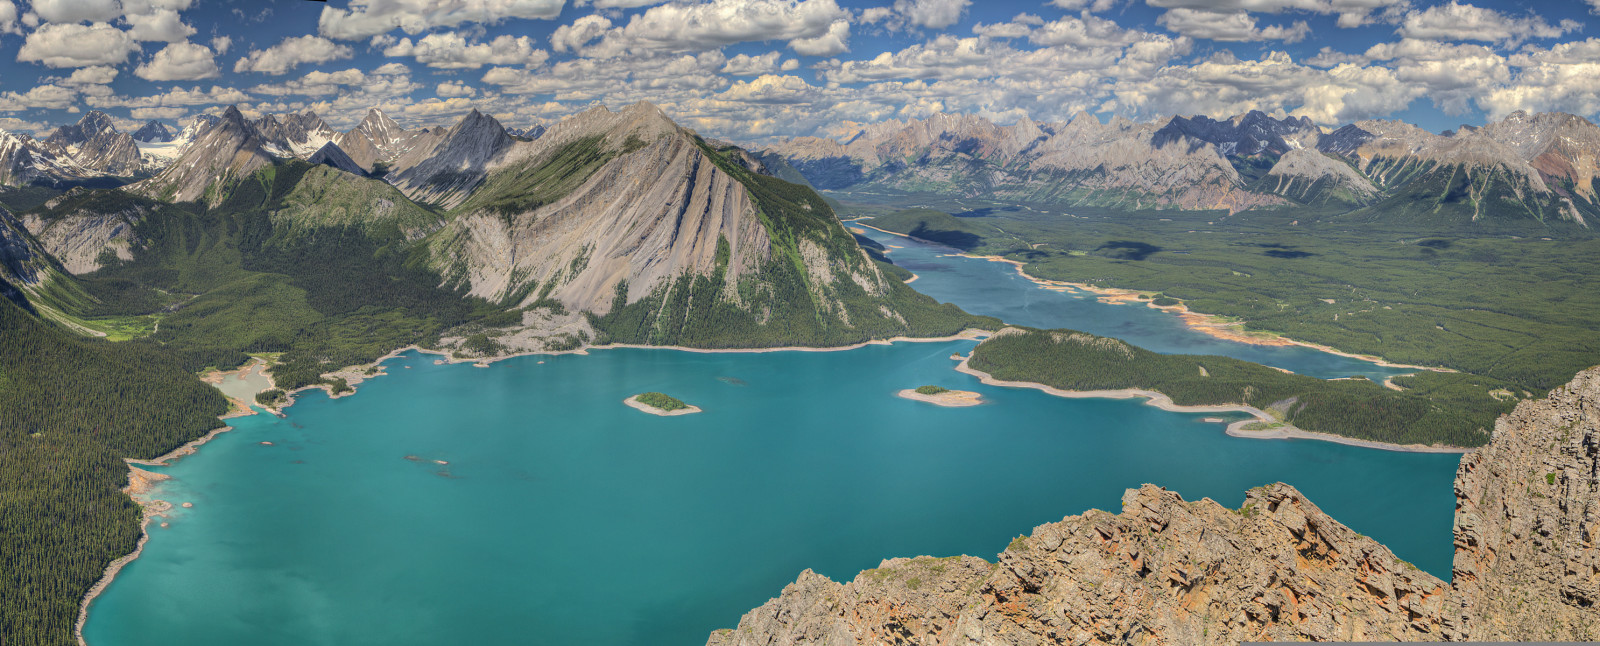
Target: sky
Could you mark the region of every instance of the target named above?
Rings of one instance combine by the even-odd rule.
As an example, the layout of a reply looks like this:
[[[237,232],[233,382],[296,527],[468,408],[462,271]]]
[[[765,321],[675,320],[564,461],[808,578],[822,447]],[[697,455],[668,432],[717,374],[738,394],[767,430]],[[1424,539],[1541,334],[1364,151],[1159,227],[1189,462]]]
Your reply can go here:
[[[708,136],[758,144],[795,136],[847,136],[861,123],[922,118],[938,112],[974,113],[1006,125],[1026,116],[1040,122],[1064,122],[1080,111],[1147,121],[1174,115],[1226,117],[1251,110],[1305,117],[1329,127],[1369,118],[1399,118],[1436,131],[1498,119],[1516,110],[1569,112],[1593,119],[1600,117],[1600,0],[1479,0],[1469,3],[1416,0],[330,0],[0,0],[0,129],[38,135],[98,108],[128,130],[152,119],[174,126],[235,104],[248,116],[313,110],[337,129],[348,129],[376,106],[407,127],[448,124],[475,108],[513,127],[546,124],[599,104],[616,109],[639,100],[653,101],[680,123]]]

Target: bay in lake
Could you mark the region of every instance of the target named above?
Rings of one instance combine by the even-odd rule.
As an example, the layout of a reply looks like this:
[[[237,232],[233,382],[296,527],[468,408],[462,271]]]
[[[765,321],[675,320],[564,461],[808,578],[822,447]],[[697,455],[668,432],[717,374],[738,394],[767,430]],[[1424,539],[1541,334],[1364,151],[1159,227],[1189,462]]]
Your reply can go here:
[[[843,581],[891,556],[968,554],[992,559],[1016,534],[1092,507],[1117,511],[1123,490],[1148,482],[1237,507],[1248,488],[1277,480],[1296,485],[1327,512],[1437,576],[1450,575],[1453,455],[1393,453],[1311,441],[1265,441],[1227,437],[1221,425],[1127,400],[1068,400],[1029,390],[988,387],[954,370],[950,354],[971,350],[972,341],[875,345],[847,352],[726,354],[630,349],[504,361],[489,368],[434,364],[431,356],[407,353],[348,399],[305,394],[284,419],[263,415],[232,420],[235,428],[171,467],[157,495],[182,507],[94,604],[84,633],[91,646],[493,643],[622,646],[695,645],[774,595],[806,567]],[[944,256],[949,250],[883,236],[926,293],[1011,322],[1113,335],[1161,352],[1223,353],[1322,377],[1398,373],[1305,348],[1268,348],[1221,341],[1188,330],[1170,314],[1037,288],[1003,264]],[[949,410],[895,397],[897,390],[927,383],[981,392],[987,405]],[[626,408],[621,400],[644,391],[664,391],[705,409],[702,414],[663,418]]]

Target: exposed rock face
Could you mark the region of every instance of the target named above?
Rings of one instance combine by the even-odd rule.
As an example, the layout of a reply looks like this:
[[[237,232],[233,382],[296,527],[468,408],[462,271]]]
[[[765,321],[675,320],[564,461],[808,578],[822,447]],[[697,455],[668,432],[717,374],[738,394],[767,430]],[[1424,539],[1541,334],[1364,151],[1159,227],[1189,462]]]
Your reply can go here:
[[[1095,511],[1041,526],[1008,547],[990,572],[976,558],[891,560],[842,586],[808,571],[778,597],[742,617],[737,629],[713,632],[709,646],[902,643],[939,645],[1128,644],[1233,644],[1245,641],[1328,640],[1371,641],[1519,640],[1584,641],[1600,637],[1600,553],[1594,544],[1600,507],[1600,369],[1596,367],[1543,400],[1525,402],[1499,421],[1491,444],[1464,458],[1458,472],[1454,587],[1399,560],[1387,549],[1327,516],[1294,489],[1281,483],[1250,491],[1241,510],[1227,510],[1211,501],[1185,502],[1175,494],[1149,485],[1125,494],[1121,514]]]
[[[133,137],[116,129],[109,116],[95,109],[89,112],[75,124],[59,127],[43,144],[57,147],[73,160],[78,166],[90,172],[116,176],[130,176],[142,168],[141,155]]]
[[[543,135],[546,129],[543,125],[534,125],[527,128],[518,129],[514,128],[506,130],[508,134],[530,140],[536,139]]]
[[[863,127],[845,143],[820,138],[799,138],[779,145],[769,151],[783,157],[815,186],[827,189],[867,187],[900,191],[974,196],[991,195],[1017,200],[1146,208],[1222,208],[1233,210],[1284,203],[1278,196],[1249,192],[1218,146],[1195,138],[1171,122],[1138,124],[1120,117],[1104,124],[1083,112],[1067,124],[1041,125],[1025,118],[1012,126],[999,126],[974,115],[937,115],[921,121],[889,121]]]
[[[1547,399],[1523,403],[1498,422],[1493,443],[1463,458],[1456,482],[1457,504],[1453,577],[1459,599],[1461,636],[1480,641],[1600,641],[1600,548],[1600,407],[1600,369],[1581,372],[1570,384],[1552,392]]]
[[[46,146],[27,136],[0,131],[0,185],[15,186],[34,184],[58,186],[65,182],[91,176],[91,172],[78,166],[66,150],[58,146]]]
[[[172,141],[176,135],[165,124],[152,120],[146,123],[137,131],[132,136],[136,141],[148,143],[160,143]]]
[[[235,107],[230,106],[217,121],[196,132],[194,138],[172,164],[152,178],[131,185],[128,190],[156,199],[183,202],[207,198],[213,205],[221,200],[223,191],[207,191],[214,186],[226,186],[273,162],[272,156],[265,148],[265,142],[256,128],[249,123]]]
[[[573,310],[609,313],[618,283],[626,281],[630,301],[637,301],[682,272],[711,273],[720,236],[730,243],[729,278],[734,279],[754,270],[770,256],[770,241],[744,188],[716,166],[684,136],[661,137],[646,148],[604,166],[563,199],[529,212],[507,217],[491,212],[473,212],[451,223],[439,237],[438,257],[462,262],[471,293],[497,301],[520,291],[530,303],[539,293],[524,288],[529,282],[555,285],[547,295]]]
[[[976,558],[892,560],[841,587],[807,572],[780,597],[746,615],[732,633],[714,634],[708,644],[893,644],[887,626],[900,631],[905,644],[1195,644],[1251,641],[1358,640],[1392,641],[1441,638],[1448,585],[1394,557],[1385,547],[1329,518],[1291,486],[1279,484],[1250,491],[1242,510],[1228,510],[1208,499],[1188,503],[1176,494],[1150,485],[1126,493],[1121,514],[1094,511],[1036,528],[1031,536],[1014,541],[992,569]],[[817,591],[838,601],[819,600]]]
[[[1275,119],[1259,111],[1252,111],[1220,122],[1204,115],[1191,118],[1175,117],[1153,135],[1154,145],[1159,147],[1171,142],[1186,139],[1214,144],[1224,156],[1281,155],[1301,147],[1300,140],[1310,138],[1314,143],[1322,130],[1307,118],[1295,119]]]
[[[316,152],[307,159],[308,163],[326,165],[350,173],[361,176],[366,176],[366,172],[332,141],[326,143]]]
[[[413,199],[452,206],[460,203],[487,176],[489,165],[515,143],[495,118],[473,110],[430,146],[414,149],[398,159],[391,174],[391,182]]]
[[[108,213],[95,209],[72,208],[74,200],[85,193],[84,189],[77,188],[47,202],[43,211],[26,214],[22,220],[27,229],[53,258],[58,260],[66,271],[74,275],[94,272],[103,266],[102,260],[107,252],[124,261],[133,259],[133,249],[140,243],[133,229],[147,215],[147,210],[140,205],[131,205],[119,212]]]
[[[1256,188],[1304,203],[1312,204],[1332,202],[1349,203],[1365,203],[1379,194],[1379,189],[1369,179],[1347,163],[1312,149],[1296,149],[1285,152]]]
[[[42,283],[47,275],[48,260],[45,255],[35,248],[24,227],[10,212],[0,207],[0,298],[5,298],[28,310],[33,309],[26,297],[24,290]]]
[[[267,115],[252,123],[261,137],[268,151],[276,157],[307,157],[338,136],[318,115],[310,111],[300,114],[285,115],[281,118]]]
[[[379,110],[375,108],[370,110],[362,122],[350,131],[335,136],[334,141],[364,170],[371,171],[376,163],[392,163],[412,148],[430,146],[438,137],[428,130],[406,131]]]

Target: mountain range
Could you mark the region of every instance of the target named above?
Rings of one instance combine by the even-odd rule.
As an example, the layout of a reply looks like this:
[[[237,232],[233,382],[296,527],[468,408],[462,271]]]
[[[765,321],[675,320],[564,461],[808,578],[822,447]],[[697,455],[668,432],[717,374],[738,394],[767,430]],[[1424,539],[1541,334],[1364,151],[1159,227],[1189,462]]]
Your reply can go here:
[[[617,112],[597,107],[528,136],[513,136],[493,117],[473,111],[448,128],[405,130],[377,109],[347,133],[335,132],[313,113],[247,119],[237,108],[192,123],[165,145],[172,160],[154,174],[114,190],[78,187],[7,219],[0,240],[11,247],[0,254],[1,278],[27,295],[30,305],[63,322],[110,313],[109,303],[152,303],[117,313],[148,315],[155,303],[180,292],[201,300],[217,290],[245,289],[226,280],[277,281],[316,262],[365,262],[343,274],[353,281],[416,281],[484,311],[507,310],[493,330],[453,315],[439,342],[466,355],[559,348],[600,340],[701,346],[838,345],[905,334],[951,334],[977,319],[916,293],[895,277],[902,272],[867,255],[814,190],[769,177],[760,161],[739,147],[706,141],[645,102]],[[96,112],[61,137],[116,135],[133,142]],[[178,338],[185,330],[168,316],[157,335]],[[306,258],[293,267],[265,271],[287,256]],[[269,343],[259,338],[240,342],[234,352]],[[199,269],[223,261],[229,270]]]
[[[1054,205],[1122,209],[1219,209],[1234,213],[1250,209],[1315,207],[1370,219],[1406,219],[1434,222],[1528,221],[1547,227],[1590,227],[1600,215],[1596,159],[1600,157],[1600,129],[1586,119],[1565,113],[1514,113],[1499,122],[1435,134],[1396,120],[1368,120],[1329,130],[1303,118],[1276,118],[1257,111],[1222,120],[1182,116],[1142,123],[1118,117],[1104,123],[1086,112],[1062,123],[1039,123],[1027,118],[1003,127],[978,116],[937,114],[923,120],[889,121],[851,128],[840,140],[801,136],[761,150],[763,159],[782,159],[818,189],[863,195],[892,194],[996,199]]]

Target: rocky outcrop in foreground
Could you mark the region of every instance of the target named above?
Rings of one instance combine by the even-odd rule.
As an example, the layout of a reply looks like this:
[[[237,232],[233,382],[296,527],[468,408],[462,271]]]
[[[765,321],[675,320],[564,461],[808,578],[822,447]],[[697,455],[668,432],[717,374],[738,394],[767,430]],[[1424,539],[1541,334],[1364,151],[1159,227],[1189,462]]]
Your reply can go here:
[[[1028,645],[1035,644],[1233,644],[1248,641],[1321,640],[1372,641],[1522,640],[1580,641],[1600,638],[1600,554],[1595,550],[1600,483],[1600,369],[1591,369],[1543,400],[1526,402],[1498,422],[1492,443],[1463,459],[1457,478],[1456,553],[1452,586],[1395,557],[1387,548],[1333,520],[1292,487],[1280,483],[1252,490],[1240,510],[1229,510],[1208,499],[1192,502],[1150,484],[1126,493],[1121,514],[1095,511],[1044,525],[1012,543],[993,565],[975,557],[893,559],[843,585],[807,570],[777,598],[746,614],[735,629],[713,632],[707,646],[814,644]]]

